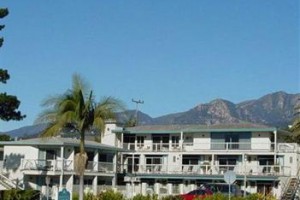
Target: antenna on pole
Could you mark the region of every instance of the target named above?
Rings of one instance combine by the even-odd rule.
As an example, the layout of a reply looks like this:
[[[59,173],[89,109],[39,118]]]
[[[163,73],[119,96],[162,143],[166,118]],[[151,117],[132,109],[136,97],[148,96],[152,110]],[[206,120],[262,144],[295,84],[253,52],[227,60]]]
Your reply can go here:
[[[144,101],[140,100],[138,100],[132,99],[132,102],[136,103],[135,117],[136,121],[136,125],[138,125],[138,104],[144,104]]]

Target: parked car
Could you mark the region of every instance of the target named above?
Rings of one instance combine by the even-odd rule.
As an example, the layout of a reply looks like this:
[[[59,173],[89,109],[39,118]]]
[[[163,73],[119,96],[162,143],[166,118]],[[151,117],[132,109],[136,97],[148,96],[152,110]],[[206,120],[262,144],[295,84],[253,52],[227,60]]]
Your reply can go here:
[[[190,200],[199,199],[203,199],[208,196],[212,195],[213,193],[209,188],[205,187],[200,187],[202,188],[199,188],[195,190],[193,190],[185,194],[180,195],[180,197],[184,200]]]

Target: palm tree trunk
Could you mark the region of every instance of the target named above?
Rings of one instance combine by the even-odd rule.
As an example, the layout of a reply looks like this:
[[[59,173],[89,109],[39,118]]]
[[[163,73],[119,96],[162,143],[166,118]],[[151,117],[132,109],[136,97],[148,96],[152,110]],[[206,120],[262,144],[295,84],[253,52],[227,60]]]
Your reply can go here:
[[[83,200],[84,196],[84,176],[85,166],[87,161],[88,160],[83,158],[85,155],[85,158],[88,158],[86,157],[85,148],[85,139],[84,135],[85,129],[82,129],[80,133],[81,133],[80,143],[80,147],[79,152],[80,150],[80,156],[84,161],[84,166],[80,167],[82,168],[80,174],[79,191],[79,200]]]
[[[79,190],[79,200],[83,200],[84,196],[84,175],[80,175]]]

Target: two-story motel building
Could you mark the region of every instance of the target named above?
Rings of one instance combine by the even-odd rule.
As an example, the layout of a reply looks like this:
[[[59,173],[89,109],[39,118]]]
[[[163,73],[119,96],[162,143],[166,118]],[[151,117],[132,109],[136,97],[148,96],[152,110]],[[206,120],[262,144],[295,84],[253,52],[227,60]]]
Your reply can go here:
[[[273,194],[279,198],[289,186],[289,181],[299,177],[299,146],[295,143],[284,143],[282,137],[289,133],[277,129],[264,126],[250,124],[218,125],[205,126],[197,125],[166,125],[140,126],[128,128],[118,127],[115,122],[108,122],[101,143],[86,141],[86,149],[88,156],[88,161],[85,174],[85,187],[95,193],[104,188],[115,188],[129,197],[139,193],[164,195],[185,193],[204,183],[224,182],[224,174],[228,169],[236,172],[236,182],[242,190],[252,193],[257,192]],[[3,165],[0,182],[0,189],[7,189],[13,187],[17,179],[19,187],[42,190],[44,196],[46,193],[45,188],[65,188],[72,193],[78,191],[78,179],[74,170],[74,156],[79,147],[79,140],[75,138],[67,138],[58,137],[46,139],[41,138],[0,143],[4,146]]]
[[[195,125],[163,125],[141,126],[129,128],[119,128],[110,123],[107,129],[102,142],[112,144],[112,140],[116,147],[123,148],[131,151],[122,153],[120,160],[124,174],[124,179],[128,189],[134,194],[139,193],[145,194],[150,193],[155,193],[160,195],[177,194],[188,192],[203,183],[224,182],[224,173],[228,170],[233,170],[236,174],[236,182],[242,190],[252,193],[258,192],[267,194],[271,193],[279,198],[288,187],[290,179],[299,176],[299,146],[295,143],[284,143],[282,138],[289,133],[278,129],[259,125],[247,124],[223,125],[213,125],[209,126]]]

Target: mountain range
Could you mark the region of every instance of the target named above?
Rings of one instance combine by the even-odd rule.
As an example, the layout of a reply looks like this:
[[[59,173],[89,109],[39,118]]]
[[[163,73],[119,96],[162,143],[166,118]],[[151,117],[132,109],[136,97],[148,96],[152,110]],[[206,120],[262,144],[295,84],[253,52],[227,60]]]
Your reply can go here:
[[[260,124],[277,127],[284,128],[291,124],[295,116],[295,106],[300,104],[300,93],[296,94],[291,94],[281,91],[262,96],[262,97],[258,99],[245,101],[237,104],[223,99],[216,99],[208,103],[200,104],[186,111],[182,112],[169,114],[154,118],[140,111],[137,112],[138,120],[138,125],[151,125],[174,124],[202,124],[206,125],[219,124],[225,124],[248,123]],[[7,132],[13,137],[28,136],[37,134],[45,128],[45,124],[38,125],[28,126]],[[129,110],[123,113],[118,113],[118,121],[122,123],[135,116],[136,110]]]
[[[281,91],[265,95],[258,99],[241,102],[236,104],[224,99],[216,99],[208,103],[200,104],[189,110],[183,112],[170,114],[154,118],[142,112],[138,112],[138,125],[151,125],[174,124],[202,124],[206,125],[217,124],[249,123],[251,123],[279,127],[286,127],[291,124],[294,118],[295,106],[300,103],[300,94],[290,94]],[[135,111],[127,111],[133,115]]]

